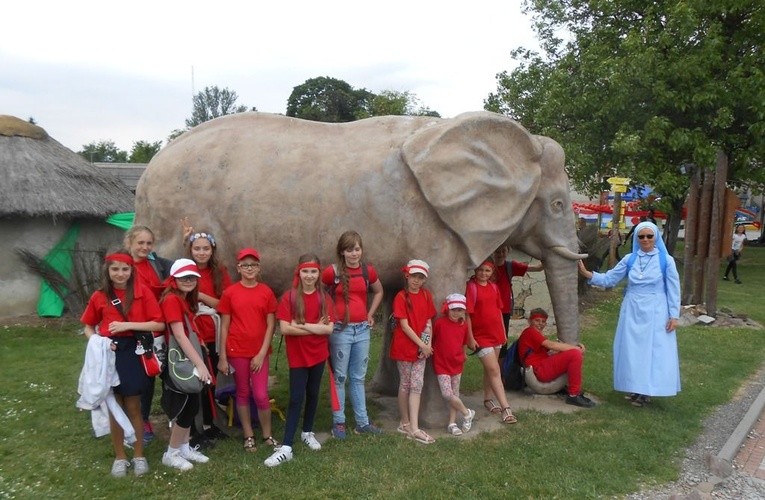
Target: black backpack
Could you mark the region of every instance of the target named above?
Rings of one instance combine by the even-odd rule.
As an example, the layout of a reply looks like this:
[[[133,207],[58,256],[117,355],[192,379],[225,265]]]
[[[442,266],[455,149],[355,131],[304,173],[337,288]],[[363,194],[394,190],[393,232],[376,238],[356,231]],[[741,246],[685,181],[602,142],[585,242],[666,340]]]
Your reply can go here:
[[[518,391],[524,389],[526,385],[525,378],[525,369],[520,358],[518,344],[518,340],[514,340],[508,348],[505,344],[500,353],[500,371],[503,384],[505,389]],[[504,350],[504,357],[501,355]]]

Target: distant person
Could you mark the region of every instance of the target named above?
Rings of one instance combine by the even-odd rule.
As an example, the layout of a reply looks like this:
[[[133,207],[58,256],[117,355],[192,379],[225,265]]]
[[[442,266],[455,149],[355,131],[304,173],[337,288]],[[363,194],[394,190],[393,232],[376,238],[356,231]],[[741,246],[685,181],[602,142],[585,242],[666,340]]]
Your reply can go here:
[[[650,403],[650,396],[674,396],[681,390],[678,350],[675,330],[678,324],[680,305],[680,283],[675,261],[667,251],[656,224],[646,221],[637,225],[633,239],[633,252],[625,257],[612,269],[605,273],[591,272],[586,269],[583,262],[579,261],[579,273],[593,285],[610,288],[626,277],[628,281],[618,320],[613,350],[614,356],[614,390],[626,392],[633,405],[638,407]]]
[[[744,224],[739,224],[735,229],[732,238],[731,254],[727,258],[729,262],[724,274],[723,279],[727,281],[729,280],[728,275],[732,271],[735,283],[740,284],[742,283],[738,277],[737,268],[737,263],[741,256],[744,248],[747,237],[746,236],[746,228]]]

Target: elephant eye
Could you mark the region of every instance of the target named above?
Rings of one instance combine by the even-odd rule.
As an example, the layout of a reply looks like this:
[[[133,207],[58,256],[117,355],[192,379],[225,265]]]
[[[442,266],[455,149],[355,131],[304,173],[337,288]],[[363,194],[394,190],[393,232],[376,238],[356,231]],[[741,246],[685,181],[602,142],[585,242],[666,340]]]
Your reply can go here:
[[[559,199],[558,199],[551,201],[550,207],[552,212],[555,213],[559,213],[563,211],[564,205],[563,201]]]

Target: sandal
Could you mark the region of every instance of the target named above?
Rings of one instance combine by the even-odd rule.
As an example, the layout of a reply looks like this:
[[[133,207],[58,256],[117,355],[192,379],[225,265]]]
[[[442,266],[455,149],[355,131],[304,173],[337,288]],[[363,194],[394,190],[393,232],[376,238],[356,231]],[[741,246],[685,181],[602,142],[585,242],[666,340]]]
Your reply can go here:
[[[636,407],[642,407],[650,403],[651,402],[650,397],[642,395],[636,395],[636,397],[632,399],[631,404]]]
[[[410,424],[408,423],[400,423],[398,427],[397,428],[397,432],[407,435],[411,435],[410,428]]]
[[[455,424],[457,423],[450,423],[447,427],[447,432],[454,436],[459,436],[463,434],[463,431]]]
[[[280,443],[271,436],[268,436],[263,438],[263,443],[274,448],[280,446]]]
[[[409,435],[409,438],[423,444],[430,444],[435,443],[435,439],[429,435],[421,429],[419,429],[413,433]]]
[[[491,413],[500,413],[502,409],[501,408],[493,399],[488,399],[483,402],[485,408]]]
[[[245,451],[250,452],[255,452],[257,449],[255,444],[255,440],[253,436],[249,436],[251,437],[246,437],[244,438],[243,447]]]
[[[517,419],[513,414],[511,410],[511,407],[506,407],[501,410],[503,414],[502,422],[508,424],[512,424],[517,423]]]

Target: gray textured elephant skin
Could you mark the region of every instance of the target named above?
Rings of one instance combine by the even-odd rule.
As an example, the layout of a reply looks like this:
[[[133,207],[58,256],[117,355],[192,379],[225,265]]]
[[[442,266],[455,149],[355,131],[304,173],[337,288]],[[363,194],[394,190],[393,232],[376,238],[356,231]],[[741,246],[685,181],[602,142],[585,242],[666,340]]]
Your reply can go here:
[[[309,251],[318,254],[325,265],[333,262],[337,239],[344,230],[354,229],[363,236],[365,258],[379,270],[388,301],[403,284],[400,268],[411,258],[423,259],[431,265],[430,288],[439,302],[447,293],[463,291],[469,271],[505,242],[544,262],[560,338],[570,342],[578,340],[578,312],[576,259],[580,258],[562,149],[552,139],[533,135],[507,117],[487,112],[469,112],[450,119],[388,116],[341,124],[313,122],[264,113],[242,113],[211,120],[178,137],[152,159],[138,184],[136,196],[136,221],[155,230],[160,255],[176,255],[180,252],[179,219],[188,215],[196,229],[213,231],[219,243],[219,253],[231,263],[238,248],[252,245],[261,252],[264,280],[279,293],[289,286],[298,255]]]

